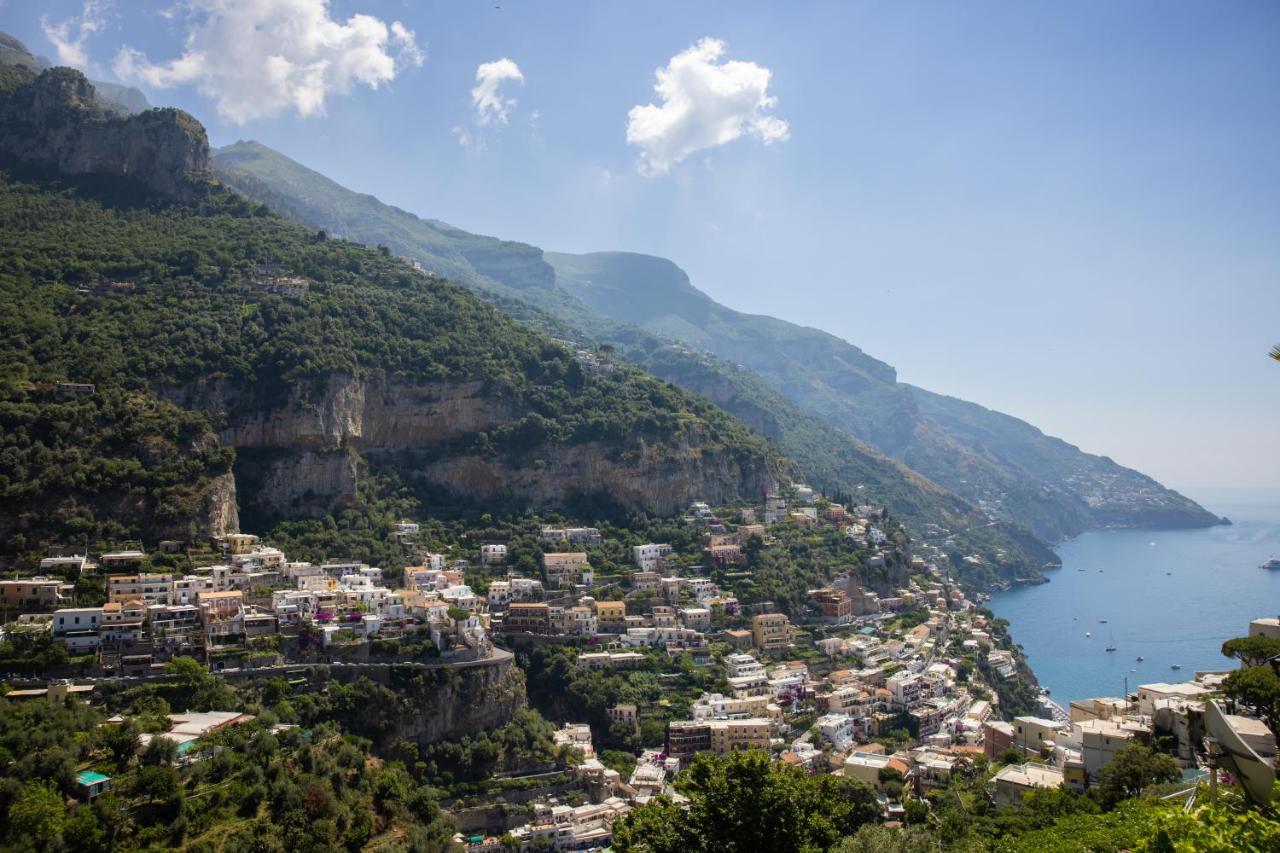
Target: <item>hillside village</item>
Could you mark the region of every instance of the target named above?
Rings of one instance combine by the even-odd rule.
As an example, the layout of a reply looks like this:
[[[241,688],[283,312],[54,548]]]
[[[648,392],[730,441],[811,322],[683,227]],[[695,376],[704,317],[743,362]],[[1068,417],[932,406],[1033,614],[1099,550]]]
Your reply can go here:
[[[758,750],[802,771],[862,780],[876,792],[884,821],[902,821],[909,803],[979,773],[992,804],[1014,806],[1035,789],[1086,790],[1128,743],[1160,744],[1178,759],[1188,780],[1202,774],[1203,699],[1219,689],[1224,673],[1200,673],[1187,683],[1141,685],[1130,697],[1100,697],[1061,708],[1038,690],[1003,625],[951,580],[945,530],[930,530],[932,543],[913,543],[881,507],[834,503],[799,483],[774,490],[760,505],[719,509],[697,501],[667,527],[684,544],[637,540],[641,531],[555,523],[535,524],[536,535],[470,538],[470,545],[432,551],[424,523],[402,520],[388,534],[414,556],[415,565],[386,569],[355,560],[297,561],[251,534],[228,534],[207,543],[42,558],[28,576],[0,580],[0,602],[8,615],[1,663],[11,700],[78,697],[91,701],[102,679],[165,680],[179,659],[197,660],[207,671],[240,677],[292,671],[310,665],[457,667],[512,653],[526,669],[534,705],[549,688],[546,661],[561,660],[571,684],[592,679],[618,700],[597,709],[593,721],[562,714],[554,742],[568,751],[571,783],[528,801],[526,822],[471,821],[456,840],[474,850],[602,848],[619,818],[656,796],[680,797],[673,784],[698,755]],[[798,591],[785,608],[759,594],[768,558],[822,542],[835,550],[840,562],[814,567],[824,582]],[[204,738],[252,716],[229,710],[226,717],[173,717],[165,736],[182,745],[182,761],[200,760]],[[1241,722],[1261,755],[1275,755],[1274,736],[1258,721]],[[110,788],[110,776],[85,768],[86,798]],[[159,571],[166,554],[181,550],[184,571]],[[656,684],[648,693],[627,684]]]

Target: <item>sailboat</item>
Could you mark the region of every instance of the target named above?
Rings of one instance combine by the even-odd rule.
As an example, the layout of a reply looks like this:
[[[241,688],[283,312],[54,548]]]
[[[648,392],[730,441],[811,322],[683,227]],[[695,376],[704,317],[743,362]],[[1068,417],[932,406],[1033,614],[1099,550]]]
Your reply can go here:
[[[1105,652],[1116,652],[1116,647],[1114,643],[1114,635],[1112,631],[1108,644],[1105,648]],[[1101,620],[1105,622],[1107,620]]]

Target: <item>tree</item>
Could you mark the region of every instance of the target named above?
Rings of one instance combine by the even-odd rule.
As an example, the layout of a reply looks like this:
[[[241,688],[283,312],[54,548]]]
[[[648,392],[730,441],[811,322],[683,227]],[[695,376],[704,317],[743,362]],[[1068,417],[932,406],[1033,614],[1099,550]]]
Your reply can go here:
[[[1280,639],[1270,637],[1263,635],[1250,635],[1252,636],[1239,637],[1226,641],[1223,645],[1221,651],[1224,656],[1238,659],[1247,667],[1261,666],[1276,658],[1280,658]]]
[[[831,853],[934,853],[938,849],[936,843],[923,831],[911,829],[899,830],[890,829],[877,825],[864,825],[854,835],[845,838],[831,849]]]
[[[1260,717],[1264,718],[1273,731],[1277,730],[1278,715],[1280,717],[1280,676],[1269,666],[1255,666],[1231,672],[1223,682],[1223,691],[1229,697],[1250,708]]]
[[[1104,805],[1110,807],[1125,799],[1136,797],[1149,785],[1176,781],[1181,775],[1177,762],[1170,756],[1157,753],[1145,745],[1132,742],[1118,752],[1111,761],[1100,770],[1099,794]]]
[[[24,784],[17,798],[9,809],[9,829],[11,838],[44,850],[53,849],[60,838],[66,815],[66,809],[63,798],[52,781],[32,781]]]
[[[767,752],[747,751],[724,756],[700,755],[680,783],[680,791],[690,799],[684,809],[663,800],[634,809],[623,822],[613,844],[616,850],[655,853],[690,851],[737,853],[744,851],[795,851],[825,850],[861,826],[879,819],[880,807],[871,787],[854,780],[825,775],[812,777],[797,768],[772,762]]]
[[[157,735],[152,737],[140,757],[140,762],[145,766],[169,766],[175,761],[178,755],[178,744],[172,739],[163,735]]]
[[[665,797],[659,797],[630,812],[615,830],[612,848],[619,853],[678,853],[682,851],[695,849],[692,842],[694,831],[688,824],[684,809]]]
[[[113,725],[103,725],[101,739],[104,747],[111,752],[117,771],[123,771],[136,754],[138,745],[140,732],[137,724],[132,719]]]
[[[1273,347],[1270,353],[1270,357],[1280,362],[1280,344]]]

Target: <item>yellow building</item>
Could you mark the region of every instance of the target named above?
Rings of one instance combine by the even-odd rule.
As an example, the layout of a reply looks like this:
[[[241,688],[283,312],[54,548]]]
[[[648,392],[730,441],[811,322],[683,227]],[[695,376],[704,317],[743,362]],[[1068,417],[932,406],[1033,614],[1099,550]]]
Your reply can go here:
[[[757,614],[752,620],[752,630],[754,643],[757,648],[767,651],[785,649],[792,643],[792,627],[787,616],[781,613]]]

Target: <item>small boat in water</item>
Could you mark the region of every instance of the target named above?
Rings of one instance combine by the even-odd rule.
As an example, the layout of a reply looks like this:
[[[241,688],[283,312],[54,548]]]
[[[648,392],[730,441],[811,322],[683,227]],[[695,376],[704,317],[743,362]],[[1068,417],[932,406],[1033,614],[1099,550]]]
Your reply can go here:
[[[1270,570],[1280,570],[1280,558],[1272,558],[1260,565],[1260,568]]]
[[[1100,624],[1107,624],[1108,620],[1106,619],[1101,619],[1099,620]]]
[[[1091,637],[1091,633],[1090,632],[1086,632],[1085,635],[1086,638]]]
[[[1105,651],[1108,652],[1114,652],[1118,649],[1113,645],[1109,645],[1105,647]]]
[[[1143,656],[1139,655],[1136,659],[1137,662],[1142,662],[1146,659]]]
[[[1176,663],[1171,665],[1171,669],[1174,670],[1179,670],[1181,669],[1181,665]]]

